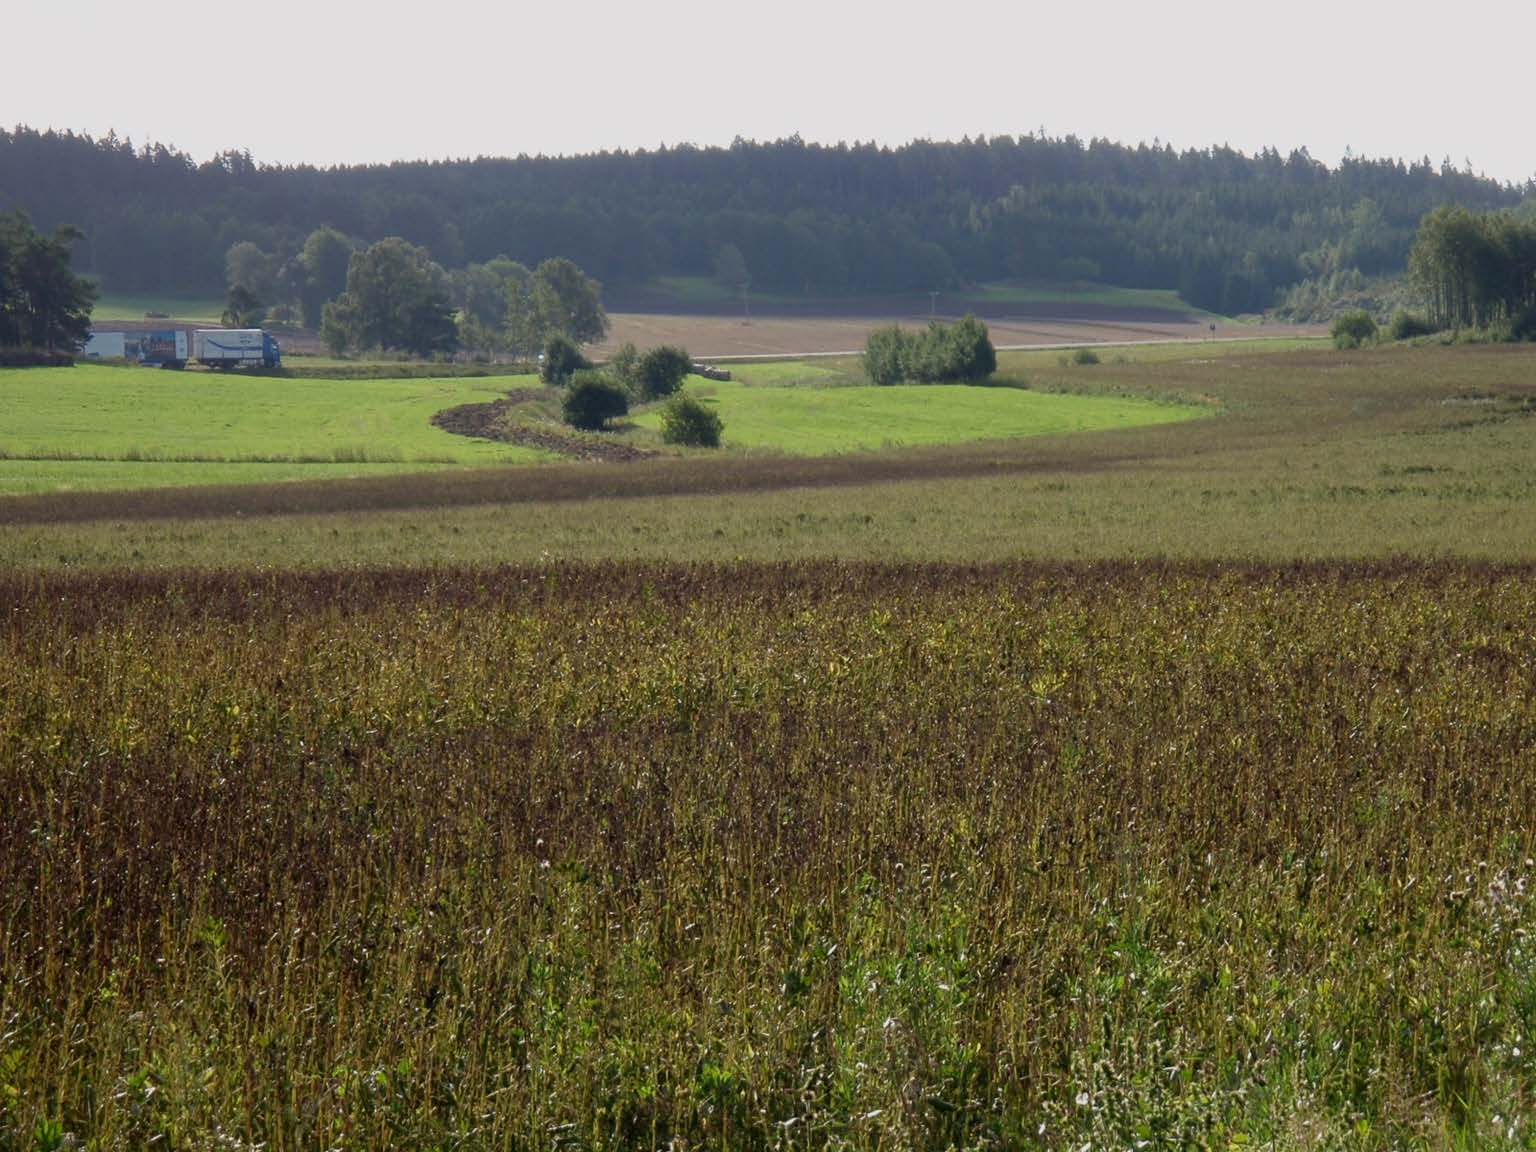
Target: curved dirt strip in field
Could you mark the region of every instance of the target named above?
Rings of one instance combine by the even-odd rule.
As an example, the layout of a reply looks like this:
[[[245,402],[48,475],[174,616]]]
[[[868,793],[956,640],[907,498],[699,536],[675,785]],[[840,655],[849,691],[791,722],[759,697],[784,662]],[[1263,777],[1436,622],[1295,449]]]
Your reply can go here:
[[[529,389],[517,389],[501,400],[462,405],[439,412],[432,417],[432,425],[452,434],[507,443],[551,452],[569,459],[590,462],[632,462],[657,456],[657,452],[627,444],[611,442],[564,433],[551,427],[510,423],[503,419],[512,408],[541,396],[539,392]]]

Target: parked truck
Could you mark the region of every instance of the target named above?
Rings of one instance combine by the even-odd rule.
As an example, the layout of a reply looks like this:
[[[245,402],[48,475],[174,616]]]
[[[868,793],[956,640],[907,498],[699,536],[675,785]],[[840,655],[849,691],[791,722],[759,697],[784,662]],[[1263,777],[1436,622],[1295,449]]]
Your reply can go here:
[[[181,368],[187,363],[189,345],[186,332],[174,330],[150,331],[93,331],[78,353],[82,359],[118,359],[145,364]]]
[[[137,337],[137,358],[142,364],[178,369],[185,367],[188,357],[188,344],[187,333],[182,330],[158,330],[129,334],[131,347],[133,343],[133,337]]]
[[[192,358],[204,365],[224,369],[242,366],[280,367],[281,363],[281,351],[276,339],[262,329],[215,329],[193,331]]]
[[[281,366],[281,351],[277,340],[261,329],[208,329],[192,331],[168,329],[151,331],[94,331],[81,349],[80,356],[87,359],[122,359],[150,366],[180,369],[193,362],[220,369],[248,366],[275,368]]]

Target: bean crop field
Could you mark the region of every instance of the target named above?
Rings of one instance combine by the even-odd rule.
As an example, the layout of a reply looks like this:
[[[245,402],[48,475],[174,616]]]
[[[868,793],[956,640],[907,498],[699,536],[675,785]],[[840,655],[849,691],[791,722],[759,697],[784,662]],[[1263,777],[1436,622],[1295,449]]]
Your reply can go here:
[[[1089,367],[1041,353],[1005,357],[1009,391],[1201,411],[1199,420],[817,456],[743,453],[144,491],[57,492],[0,499],[0,1148],[881,1149],[1536,1149],[1536,511],[1536,356],[1521,348],[1420,348],[1138,349]],[[836,365],[775,367],[778,387],[838,387]]]

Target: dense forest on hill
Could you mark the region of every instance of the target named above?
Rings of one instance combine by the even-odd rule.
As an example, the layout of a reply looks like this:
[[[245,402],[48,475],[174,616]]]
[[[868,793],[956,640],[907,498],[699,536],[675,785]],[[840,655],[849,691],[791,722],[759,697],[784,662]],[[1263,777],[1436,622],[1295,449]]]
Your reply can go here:
[[[223,292],[227,249],[246,240],[281,259],[297,252],[312,229],[330,224],[360,243],[400,235],[449,268],[505,255],[531,266],[549,257],[567,257],[614,289],[670,274],[749,279],[754,292],[836,294],[922,291],[997,279],[1098,280],[1131,287],[1177,288],[1190,303],[1228,314],[1266,308],[1283,288],[1309,278],[1403,271],[1421,216],[1443,202],[1480,210],[1515,207],[1526,192],[1441,164],[1351,159],[1332,169],[1303,152],[1248,155],[1223,147],[1198,152],[1033,135],[890,147],[806,144],[797,138],[721,148],[682,147],[559,158],[485,159],[329,168],[268,166],[233,151],[201,163],[169,147],[19,128],[0,132],[0,210],[23,208],[43,230],[70,223],[84,229],[75,260],[110,292]]]

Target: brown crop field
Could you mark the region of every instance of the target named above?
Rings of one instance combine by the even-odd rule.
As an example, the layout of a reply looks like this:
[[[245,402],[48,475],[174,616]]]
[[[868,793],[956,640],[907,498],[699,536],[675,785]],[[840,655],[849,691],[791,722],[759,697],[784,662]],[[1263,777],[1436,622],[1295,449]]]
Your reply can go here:
[[[1535,1028],[1536,575],[1531,569],[1401,563],[1375,566],[568,566],[276,576],[6,577],[0,586],[0,1130],[7,1146],[214,1147],[737,1148],[1524,1147],[1536,1097]]]
[[[610,334],[595,348],[598,356],[608,355],[626,341],[644,347],[665,344],[685,346],[696,358],[814,355],[861,351],[871,330],[894,324],[918,328],[930,322],[928,315],[877,312],[871,315],[783,316],[721,316],[633,313],[612,313]],[[991,316],[986,320],[994,343],[1003,348],[1093,344],[1139,344],[1144,342],[1238,340],[1325,335],[1326,329],[1313,326],[1245,324],[1217,320],[1214,332],[1206,321],[1184,318],[1172,313],[1106,309],[1092,315],[1040,316]]]

